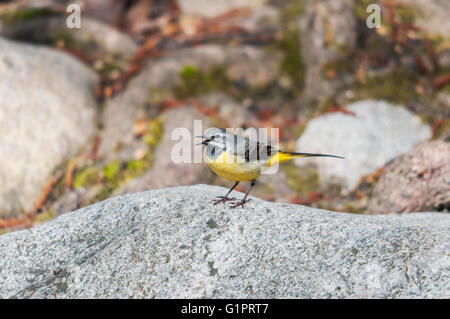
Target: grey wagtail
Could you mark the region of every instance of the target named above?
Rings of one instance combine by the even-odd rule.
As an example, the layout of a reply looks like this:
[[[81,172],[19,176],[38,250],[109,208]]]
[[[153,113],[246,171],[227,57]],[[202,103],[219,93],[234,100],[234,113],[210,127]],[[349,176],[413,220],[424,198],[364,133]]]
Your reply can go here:
[[[220,176],[235,183],[225,196],[220,196],[221,199],[214,202],[214,205],[228,201],[233,200],[228,197],[232,190],[242,181],[250,181],[251,185],[245,194],[244,198],[232,207],[244,206],[247,201],[247,197],[256,184],[256,180],[261,174],[261,170],[265,167],[269,167],[278,163],[282,163],[295,158],[302,157],[331,157],[343,159],[343,157],[333,155],[306,153],[283,152],[267,144],[251,140],[245,136],[237,135],[231,132],[221,128],[211,128],[207,130],[203,136],[195,136],[204,140],[196,145],[206,145],[206,160],[212,170]]]

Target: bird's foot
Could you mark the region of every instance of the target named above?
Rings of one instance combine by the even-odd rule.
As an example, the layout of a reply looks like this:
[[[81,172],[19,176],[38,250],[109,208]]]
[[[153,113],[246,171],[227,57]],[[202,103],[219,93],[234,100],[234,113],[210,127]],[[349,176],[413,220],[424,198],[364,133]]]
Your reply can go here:
[[[233,198],[229,198],[224,196],[218,196],[220,199],[216,201],[214,201],[213,205],[216,205],[220,203],[224,203],[228,201],[233,201],[237,199]]]
[[[244,200],[244,199],[235,204],[229,207],[234,208],[240,207],[238,206],[244,207],[244,204],[252,200],[250,199]]]

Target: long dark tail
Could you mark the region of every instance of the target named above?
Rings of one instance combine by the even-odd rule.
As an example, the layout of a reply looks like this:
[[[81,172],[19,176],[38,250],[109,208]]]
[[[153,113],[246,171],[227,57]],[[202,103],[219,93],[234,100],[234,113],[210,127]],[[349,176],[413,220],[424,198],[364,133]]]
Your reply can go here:
[[[280,163],[285,162],[291,159],[301,157],[331,157],[335,158],[344,159],[344,157],[342,157],[334,155],[323,154],[307,153],[284,152],[283,152],[281,151],[278,153],[279,157],[279,161]]]

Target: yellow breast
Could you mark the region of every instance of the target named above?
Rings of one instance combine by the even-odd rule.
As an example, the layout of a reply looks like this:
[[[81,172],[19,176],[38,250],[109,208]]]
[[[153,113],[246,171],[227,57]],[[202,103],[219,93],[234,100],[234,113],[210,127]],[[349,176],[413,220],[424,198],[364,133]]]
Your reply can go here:
[[[261,164],[255,161],[250,163],[239,161],[237,157],[229,152],[224,152],[214,160],[206,156],[206,160],[209,165],[214,172],[220,176],[226,179],[233,181],[250,181],[259,177],[261,173]]]

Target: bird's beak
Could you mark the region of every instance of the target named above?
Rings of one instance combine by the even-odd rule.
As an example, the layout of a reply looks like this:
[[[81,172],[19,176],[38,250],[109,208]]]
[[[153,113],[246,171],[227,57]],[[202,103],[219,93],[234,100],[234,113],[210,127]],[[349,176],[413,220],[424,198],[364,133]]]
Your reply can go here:
[[[207,139],[203,136],[195,136],[195,138],[204,138],[206,139],[201,142],[194,145],[196,146],[204,144],[202,145],[208,145],[206,144],[212,140],[208,139]]]

